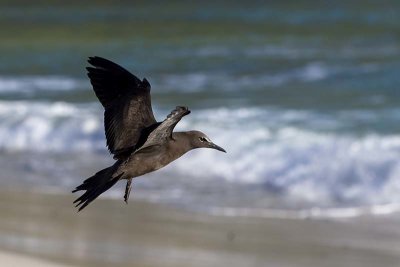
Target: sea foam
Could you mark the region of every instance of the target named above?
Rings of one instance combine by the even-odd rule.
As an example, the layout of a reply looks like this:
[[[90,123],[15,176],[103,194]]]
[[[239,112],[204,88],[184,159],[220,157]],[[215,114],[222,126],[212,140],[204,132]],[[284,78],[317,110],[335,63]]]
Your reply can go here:
[[[360,135],[317,130],[302,127],[299,122],[311,120],[313,114],[309,112],[295,112],[288,110],[272,110],[256,108],[245,108],[235,109],[219,108],[213,109],[198,110],[178,124],[177,130],[199,129],[205,132],[213,141],[227,150],[227,154],[203,149],[190,152],[186,157],[165,168],[164,174],[186,178],[198,184],[220,181],[237,185],[261,188],[267,193],[283,195],[293,203],[307,203],[311,206],[328,207],[356,205],[375,205],[389,203],[400,203],[400,181],[400,136],[393,134],[386,135],[371,133]],[[89,153],[97,151],[106,151],[101,109],[99,104],[75,104],[59,102],[53,103],[18,101],[0,102],[0,149],[5,153],[9,151],[18,151],[66,153]],[[158,116],[168,114],[166,110],[155,110]]]

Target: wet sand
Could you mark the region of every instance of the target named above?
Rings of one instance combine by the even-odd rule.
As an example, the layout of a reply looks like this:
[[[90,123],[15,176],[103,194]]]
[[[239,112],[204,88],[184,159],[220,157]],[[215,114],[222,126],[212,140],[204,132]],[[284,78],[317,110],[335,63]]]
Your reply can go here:
[[[72,206],[73,196],[24,192],[2,191],[0,193],[0,249],[71,265],[88,266],[242,266],[314,267],[336,266],[369,267],[400,266],[400,220],[398,215],[375,217],[366,216],[344,221],[322,220],[312,219],[304,220],[214,216],[189,212],[157,204],[143,202],[132,199],[128,206],[121,201],[101,198],[79,214]],[[16,262],[14,266],[25,266]]]
[[[46,260],[24,255],[11,252],[8,252],[0,251],[0,262],[2,267],[10,267],[15,266],[22,267],[26,266],[33,267],[73,267],[70,265],[66,265],[53,262]]]

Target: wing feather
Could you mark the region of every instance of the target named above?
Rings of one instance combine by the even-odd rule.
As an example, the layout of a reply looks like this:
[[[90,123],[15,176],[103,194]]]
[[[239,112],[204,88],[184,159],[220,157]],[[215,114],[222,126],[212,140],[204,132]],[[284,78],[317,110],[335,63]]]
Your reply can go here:
[[[144,151],[149,148],[155,146],[162,145],[168,138],[172,138],[172,134],[173,130],[178,122],[186,115],[190,114],[190,110],[187,107],[177,106],[167,117],[164,121],[159,124],[149,135],[146,141],[136,152]]]
[[[108,150],[113,154],[115,159],[123,159],[127,153],[137,148],[139,140],[143,139],[142,135],[145,129],[157,123],[152,110],[150,92],[151,87],[149,83],[146,79],[141,80],[122,67],[115,63],[106,59],[99,57],[90,57],[88,61],[93,67],[87,67],[88,74],[95,93],[101,103],[105,109],[104,116],[104,124]]]

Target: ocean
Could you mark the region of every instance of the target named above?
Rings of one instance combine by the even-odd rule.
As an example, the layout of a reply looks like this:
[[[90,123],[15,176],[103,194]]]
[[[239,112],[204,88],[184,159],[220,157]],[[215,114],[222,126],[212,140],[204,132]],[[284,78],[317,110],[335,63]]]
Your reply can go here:
[[[179,123],[177,130],[201,130],[229,153],[225,154],[205,149],[193,151],[162,170],[134,180],[133,197],[199,211],[223,214],[265,216],[355,216],[366,213],[382,214],[400,210],[400,21],[400,1],[327,1],[311,4],[307,1],[262,3],[254,0],[239,4],[216,1],[197,3],[170,1],[166,4],[144,2],[140,5],[112,5],[106,2],[57,4],[43,2],[40,6],[28,3],[0,4],[0,153],[1,163],[0,186],[67,194],[84,179],[113,162],[105,146],[102,109],[85,74],[87,56],[101,56],[117,62],[139,77],[146,77],[152,86],[152,100],[155,116],[160,122],[177,105],[187,105],[193,112]],[[123,198],[124,183],[119,185],[102,197]]]

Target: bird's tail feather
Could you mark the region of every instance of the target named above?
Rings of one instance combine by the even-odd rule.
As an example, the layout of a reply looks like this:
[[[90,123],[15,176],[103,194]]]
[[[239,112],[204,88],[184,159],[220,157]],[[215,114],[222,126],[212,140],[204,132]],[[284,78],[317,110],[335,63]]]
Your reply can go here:
[[[104,169],[98,172],[92,176],[86,179],[81,185],[77,186],[75,190],[71,191],[74,193],[78,191],[84,190],[87,191],[73,202],[79,208],[79,212],[94,200],[101,194],[112,187],[120,178],[123,175],[121,174],[115,177],[113,177],[115,170],[115,165]]]

